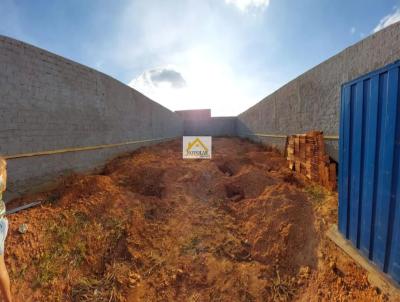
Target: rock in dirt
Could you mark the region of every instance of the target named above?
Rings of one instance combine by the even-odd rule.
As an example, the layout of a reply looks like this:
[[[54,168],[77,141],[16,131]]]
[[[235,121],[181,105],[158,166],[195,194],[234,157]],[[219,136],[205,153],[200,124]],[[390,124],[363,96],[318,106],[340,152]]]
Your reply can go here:
[[[26,224],[22,223],[24,224],[19,225],[18,230],[19,233],[21,234],[25,234],[27,232],[28,228],[27,224]]]

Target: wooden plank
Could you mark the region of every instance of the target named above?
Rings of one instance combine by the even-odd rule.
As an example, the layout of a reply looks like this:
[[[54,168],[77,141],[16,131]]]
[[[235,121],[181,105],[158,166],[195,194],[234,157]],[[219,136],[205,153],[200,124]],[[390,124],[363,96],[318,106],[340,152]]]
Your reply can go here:
[[[334,163],[330,163],[329,168],[329,180],[331,181],[335,181],[336,183],[336,164]]]
[[[295,170],[300,173],[301,169],[300,167],[300,163],[301,162],[297,161],[295,163]]]

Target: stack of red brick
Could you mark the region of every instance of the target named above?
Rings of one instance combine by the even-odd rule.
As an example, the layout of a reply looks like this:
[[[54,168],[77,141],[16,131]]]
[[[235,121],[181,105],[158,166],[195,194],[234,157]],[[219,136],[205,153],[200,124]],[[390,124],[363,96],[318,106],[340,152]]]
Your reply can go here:
[[[331,190],[336,190],[337,183],[336,178],[336,163],[332,162],[325,151],[323,133],[319,131],[312,131],[305,134],[293,135],[288,137],[287,148],[287,157],[289,164],[289,168],[304,175],[311,180],[316,182]]]

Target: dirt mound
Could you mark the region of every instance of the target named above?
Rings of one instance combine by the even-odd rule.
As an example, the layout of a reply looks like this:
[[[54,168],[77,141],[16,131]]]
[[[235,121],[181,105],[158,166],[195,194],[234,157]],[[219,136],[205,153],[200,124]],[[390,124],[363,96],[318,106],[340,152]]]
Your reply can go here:
[[[54,196],[59,196],[59,201],[58,199],[60,205],[66,205],[72,202],[72,203],[80,199],[87,198],[100,193],[102,194],[107,193],[111,194],[115,194],[118,192],[118,188],[113,181],[109,176],[99,175],[73,175],[62,182],[60,186],[56,190],[52,191]]]
[[[258,261],[270,265],[276,266],[280,268],[281,275],[296,275],[301,266],[315,267],[315,249],[316,245],[314,228],[310,228],[314,220],[312,207],[307,201],[307,197],[303,192],[295,190],[290,186],[283,184],[279,184],[268,188],[256,199],[248,199],[236,207],[237,213],[239,213],[243,222],[243,226],[247,233],[249,242],[252,247],[252,257]]]
[[[113,161],[106,166],[102,174],[109,176],[117,184],[137,193],[147,196],[153,196],[161,198],[165,188],[162,179],[166,170],[158,166],[159,159],[147,149],[143,153],[143,157],[139,157],[139,153],[135,152],[131,158],[123,157]]]
[[[39,197],[49,200],[41,206],[10,216],[10,233],[7,239],[6,259],[13,285],[12,289],[17,301],[169,301],[173,302],[202,301],[350,301],[362,296],[362,301],[378,301],[386,297],[370,286],[366,279],[366,274],[323,237],[328,222],[334,223],[336,218],[336,199],[288,171],[285,160],[277,151],[239,139],[222,138],[213,140],[213,160],[181,160],[181,142],[178,140],[140,149],[133,153],[111,161],[100,175],[78,175],[65,179],[57,189],[19,199],[28,202]],[[26,234],[18,234],[18,227],[23,222],[29,226]]]
[[[277,183],[278,181],[275,177],[268,175],[265,171],[258,169],[254,168],[250,168],[235,177],[234,182],[242,187],[247,198],[255,198],[259,196],[265,189]]]
[[[153,196],[161,198],[164,191],[164,186],[162,182],[162,178],[165,171],[162,169],[155,167],[138,167],[140,168],[135,168],[130,171],[129,174],[125,174],[123,177],[119,176],[117,178],[119,184],[124,186],[128,188],[134,192],[147,196]],[[110,175],[115,179],[115,175],[119,172]]]

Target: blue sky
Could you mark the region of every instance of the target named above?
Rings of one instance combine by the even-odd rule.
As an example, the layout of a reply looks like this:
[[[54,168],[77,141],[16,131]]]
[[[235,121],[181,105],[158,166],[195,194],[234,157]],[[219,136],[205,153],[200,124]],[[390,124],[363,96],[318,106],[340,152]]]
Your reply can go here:
[[[0,34],[12,37],[45,49],[101,71],[137,89],[172,110],[199,108],[211,108],[214,115],[235,115],[243,111],[297,76],[347,47],[359,41],[379,29],[400,19],[400,0],[229,0],[138,0],[134,1],[80,0],[58,1],[30,0],[1,0],[0,5]]]

